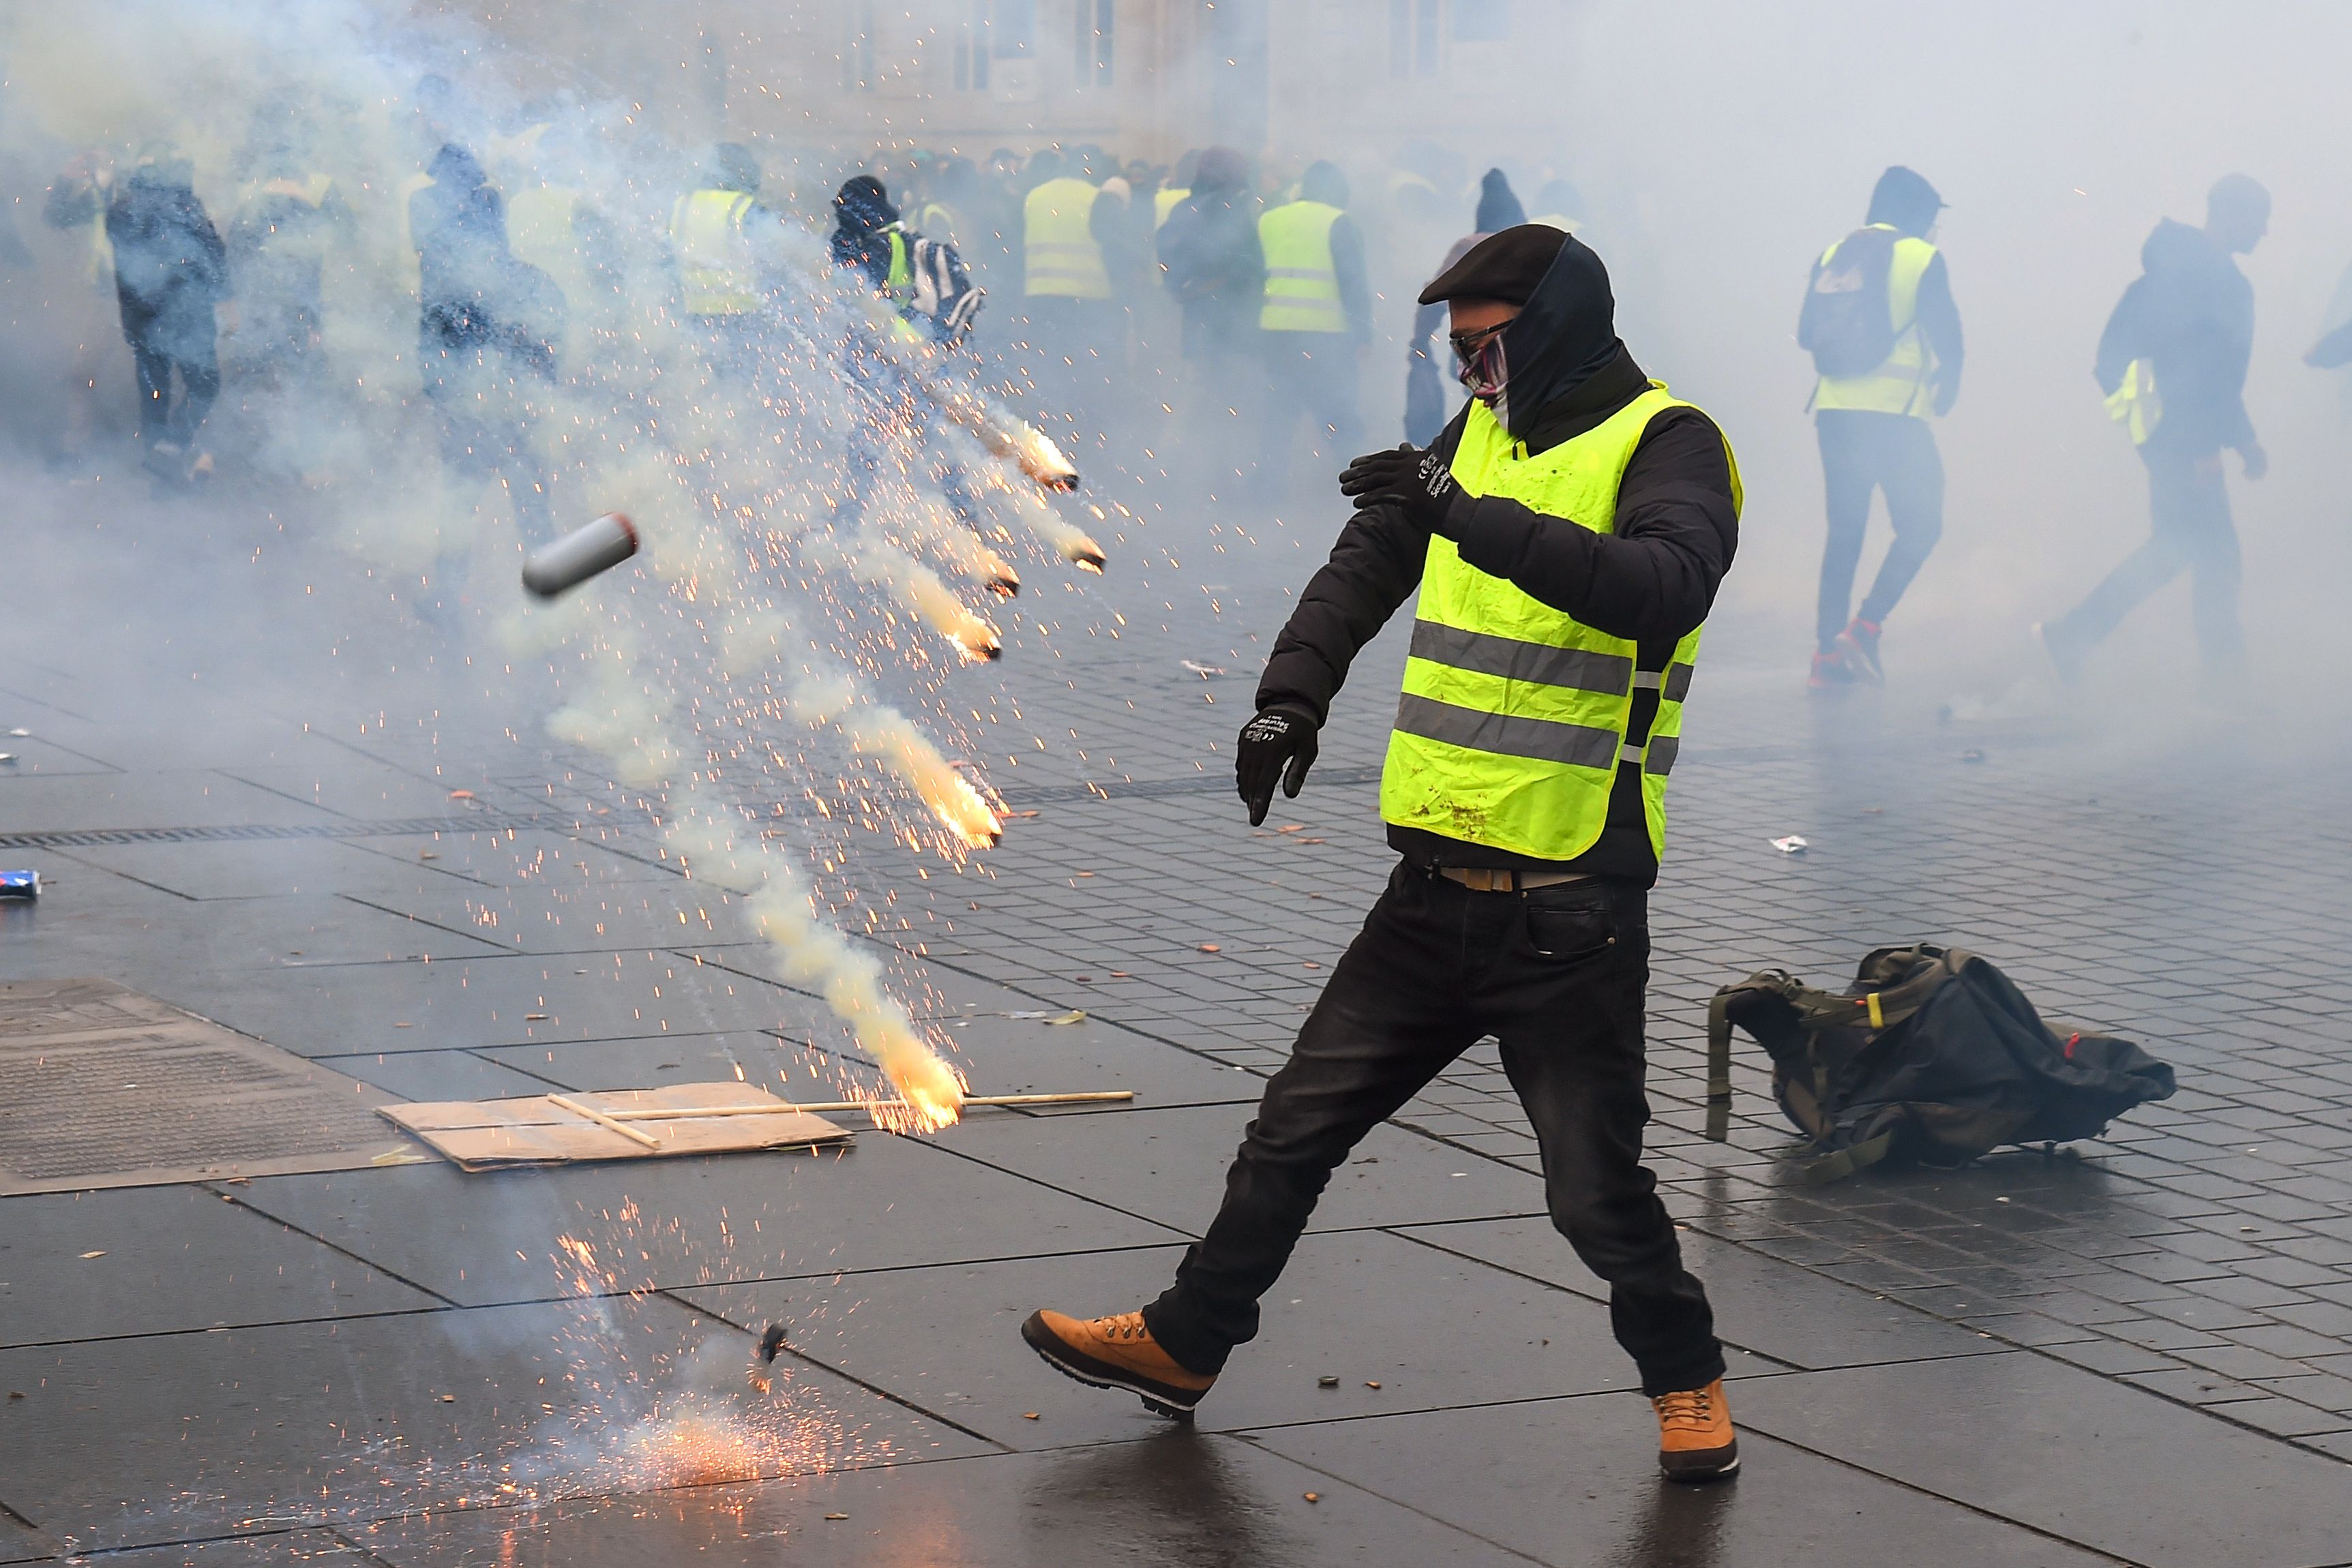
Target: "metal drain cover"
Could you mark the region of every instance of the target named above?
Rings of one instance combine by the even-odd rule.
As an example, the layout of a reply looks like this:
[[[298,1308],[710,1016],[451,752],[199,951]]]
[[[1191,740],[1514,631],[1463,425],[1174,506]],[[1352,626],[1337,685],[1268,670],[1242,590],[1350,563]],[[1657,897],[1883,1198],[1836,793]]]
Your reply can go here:
[[[209,1178],[354,1168],[398,1160],[415,1145],[387,1136],[374,1108],[398,1098],[102,978],[0,983],[0,1195],[165,1184]]]

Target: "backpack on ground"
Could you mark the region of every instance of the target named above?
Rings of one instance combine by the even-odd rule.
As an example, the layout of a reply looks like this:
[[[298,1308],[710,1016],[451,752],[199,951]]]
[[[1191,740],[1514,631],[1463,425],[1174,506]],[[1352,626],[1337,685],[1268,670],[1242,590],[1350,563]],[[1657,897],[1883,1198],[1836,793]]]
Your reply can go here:
[[[1761,1042],[1772,1061],[1774,1094],[1791,1123],[1811,1141],[1805,1178],[1817,1186],[1883,1161],[1957,1167],[2000,1145],[2095,1137],[2116,1117],[2145,1102],[2168,1098],[2175,1090],[2173,1071],[2128,1040],[2084,1030],[2054,1030],[2006,976],[1984,958],[1962,950],[1920,944],[1875,949],[1862,961],[1853,984],[1841,994],[1811,988],[1783,970],[1765,970],[1717,992],[1709,1009],[1707,1137],[1722,1142],[1728,1134],[1730,1031],[1735,1025]]]
[[[1897,335],[1892,319],[1889,286],[1895,246],[1900,235],[1887,227],[1865,227],[1853,232],[1814,266],[1801,316],[1798,336],[1800,346],[1812,354],[1818,374],[1839,379],[1866,374],[1885,362],[1894,350]]]

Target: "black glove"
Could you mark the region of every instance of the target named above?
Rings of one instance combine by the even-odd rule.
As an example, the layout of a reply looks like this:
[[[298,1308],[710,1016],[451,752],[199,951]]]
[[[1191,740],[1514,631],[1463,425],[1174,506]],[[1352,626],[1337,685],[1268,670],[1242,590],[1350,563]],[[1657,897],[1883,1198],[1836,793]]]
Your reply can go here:
[[[1299,710],[1276,707],[1262,711],[1242,727],[1236,745],[1236,778],[1240,795],[1249,810],[1252,826],[1264,823],[1278,778],[1287,797],[1296,799],[1318,754],[1318,725]]]
[[[1402,444],[1398,448],[1359,456],[1339,476],[1341,494],[1354,499],[1359,509],[1384,504],[1397,507],[1417,526],[1441,537],[1458,540],[1460,529],[1459,513],[1467,498],[1454,481],[1445,462],[1433,453]]]

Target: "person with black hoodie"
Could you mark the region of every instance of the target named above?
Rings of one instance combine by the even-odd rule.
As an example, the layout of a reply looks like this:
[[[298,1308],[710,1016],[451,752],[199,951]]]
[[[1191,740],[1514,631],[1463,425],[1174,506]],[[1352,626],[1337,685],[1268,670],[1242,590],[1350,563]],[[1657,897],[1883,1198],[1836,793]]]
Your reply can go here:
[[[1423,302],[1447,301],[1468,402],[1428,451],[1407,446],[1359,458],[1339,477],[1358,508],[1276,643],[1237,747],[1237,782],[1253,824],[1263,821],[1276,785],[1296,797],[1318,752],[1317,735],[1356,654],[1418,589],[1419,603],[1380,802],[1400,863],[1264,1095],[1228,1176],[1224,1203],[1163,1294],[1144,1308],[1087,1321],[1040,1310],[1022,1331],[1044,1359],[1080,1381],[1137,1393],[1151,1409],[1181,1416],[1208,1394],[1233,1349],[1256,1333],[1259,1299],[1278,1278],[1331,1174],[1358,1141],[1490,1032],[1539,1140],[1553,1224],[1611,1288],[1612,1329],[1637,1365],[1660,1422],[1662,1469],[1680,1480],[1728,1475],[1738,1461],[1707,1296],[1683,1265],[1674,1227],[1642,1162],[1648,893],[1657,873],[1665,789],[1701,626],[1736,548],[1740,488],[1727,441],[1709,418],[1650,381],[1616,335],[1607,270],[1589,248],[1554,227],[1527,224],[1490,235],[1421,293]]]
[[[2191,613],[2205,677],[2216,691],[2234,691],[2244,652],[2238,608],[2242,562],[2224,478],[2222,449],[2238,451],[2246,479],[2260,481],[2269,465],[2242,402],[2253,332],[2253,291],[2231,256],[2251,252],[2266,232],[2272,200],[2263,186],[2244,174],[2231,174],[2211,187],[2203,229],[2163,219],[2142,248],[2143,275],[2129,285],[2107,322],[2097,350],[2094,373],[2119,419],[2127,419],[2149,476],[2152,535],[2069,613],[2038,630],[2063,679],[2073,682],[2091,651],[2135,608],[2186,569],[2191,572]]]

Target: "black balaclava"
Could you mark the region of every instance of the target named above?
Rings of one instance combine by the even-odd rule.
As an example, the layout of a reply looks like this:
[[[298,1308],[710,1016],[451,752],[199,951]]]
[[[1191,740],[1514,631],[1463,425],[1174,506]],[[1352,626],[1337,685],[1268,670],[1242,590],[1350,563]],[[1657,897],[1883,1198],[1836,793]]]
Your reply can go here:
[[[858,175],[843,183],[834,200],[839,228],[851,233],[867,234],[886,228],[899,220],[900,213],[889,201],[882,183],[869,175]]]
[[[1559,252],[1516,319],[1499,334],[1505,373],[1503,394],[1494,408],[1497,419],[1515,440],[1525,440],[1547,406],[1574,390],[1610,363],[1622,349],[1613,325],[1613,298],[1606,268],[1597,255],[1572,235],[1566,235]]]

